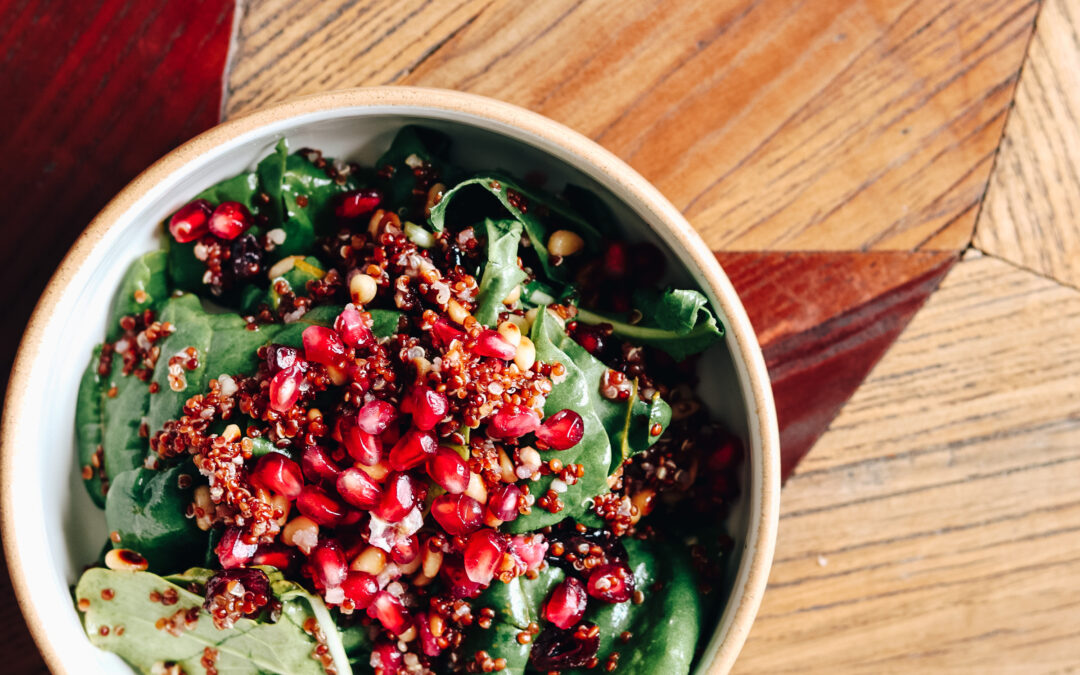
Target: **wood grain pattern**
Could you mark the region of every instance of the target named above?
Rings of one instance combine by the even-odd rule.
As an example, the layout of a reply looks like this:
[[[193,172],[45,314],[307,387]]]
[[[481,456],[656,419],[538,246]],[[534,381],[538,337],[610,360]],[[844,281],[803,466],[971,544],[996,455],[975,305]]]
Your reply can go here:
[[[760,341],[769,372],[776,404],[781,440],[782,475],[785,480],[826,429],[863,380],[937,286],[955,260],[955,254],[944,252],[723,253],[716,254],[739,294]]]
[[[785,486],[777,557],[763,607],[736,670],[741,673],[818,672],[822,673],[941,672],[1017,673],[1072,672],[1080,661],[1080,398],[1076,394],[1080,373],[1080,293],[996,259],[976,255],[958,263]]]
[[[832,250],[876,248],[958,250],[968,243],[1037,8],[1037,0],[814,0],[728,0],[694,3],[553,0],[531,3],[496,0],[487,5],[397,5],[387,0],[337,0],[319,4],[258,0],[249,8],[240,34],[262,33],[261,26],[280,25],[319,44],[301,54],[288,39],[244,41],[242,64],[231,76],[229,114],[266,102],[329,87],[395,82],[462,89],[514,102],[550,116],[594,138],[630,162],[680,207],[714,248]],[[439,12],[453,17],[430,27]]]
[[[1076,287],[1080,285],[1080,140],[1080,4],[1066,0],[1048,0],[1043,9],[1016,96],[1015,109],[1010,118],[975,237],[976,245],[986,251]]]

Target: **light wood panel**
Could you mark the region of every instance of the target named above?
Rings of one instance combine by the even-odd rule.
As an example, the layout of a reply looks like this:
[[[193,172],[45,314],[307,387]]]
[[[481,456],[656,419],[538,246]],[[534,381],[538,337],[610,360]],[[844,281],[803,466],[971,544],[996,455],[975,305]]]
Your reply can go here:
[[[462,89],[507,100],[544,113],[596,139],[628,161],[684,210],[711,246],[728,249],[846,250],[867,248],[960,250],[970,240],[976,209],[984,190],[1038,4],[1036,0],[724,0],[700,2],[545,0],[442,3],[336,0],[321,3],[260,0],[252,3],[242,24],[240,57],[230,79],[230,114],[289,96],[327,88],[395,82]]]
[[[1045,3],[1016,95],[1015,108],[1010,118],[975,238],[976,245],[984,250],[1076,287],[1080,287],[1080,36],[1080,3],[1070,0],[1049,0]]]
[[[761,612],[736,671],[743,673],[810,672],[1063,672],[1080,664],[1080,362],[1080,293],[994,258],[975,254],[958,263],[848,404],[785,488],[777,558]]]

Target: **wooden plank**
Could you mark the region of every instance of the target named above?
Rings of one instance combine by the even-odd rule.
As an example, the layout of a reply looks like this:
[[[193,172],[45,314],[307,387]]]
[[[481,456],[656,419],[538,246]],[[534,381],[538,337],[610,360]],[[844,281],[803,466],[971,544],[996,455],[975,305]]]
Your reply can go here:
[[[1037,0],[803,0],[725,0],[697,3],[550,0],[532,3],[496,0],[490,4],[387,8],[392,2],[337,0],[319,5],[263,0],[254,4],[244,21],[242,59],[231,79],[232,111],[322,88],[395,82],[462,89],[504,99],[544,113],[600,141],[639,170],[682,208],[714,248],[748,250],[959,249],[968,243],[1037,8]],[[300,37],[307,37],[309,48],[296,50]]]
[[[762,610],[736,671],[741,672],[1060,672],[1074,668],[1080,658],[1080,397],[1075,396],[1080,375],[1080,293],[996,259],[974,255],[956,265],[785,487],[777,557]]]
[[[886,252],[750,253],[720,253],[716,254],[744,303],[762,346],[776,402],[781,442],[782,475],[785,480],[825,430],[955,261],[955,253],[890,251]]]
[[[975,237],[975,243],[983,250],[1076,287],[1080,287],[1080,92],[1080,4],[1066,0],[1048,0],[1043,8],[1017,94]]]

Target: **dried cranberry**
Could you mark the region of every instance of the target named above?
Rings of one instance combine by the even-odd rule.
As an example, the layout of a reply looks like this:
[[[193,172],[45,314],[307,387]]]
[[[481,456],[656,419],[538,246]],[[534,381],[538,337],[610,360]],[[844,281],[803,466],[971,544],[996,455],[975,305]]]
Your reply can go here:
[[[230,264],[233,278],[238,281],[247,281],[258,277],[262,271],[263,265],[263,251],[255,237],[249,233],[245,233],[234,240],[230,246]]]
[[[576,629],[564,630],[551,626],[546,627],[536,638],[530,656],[533,667],[538,671],[545,672],[566,670],[585,667],[597,653],[599,648],[599,631],[593,630],[595,624],[583,623]]]

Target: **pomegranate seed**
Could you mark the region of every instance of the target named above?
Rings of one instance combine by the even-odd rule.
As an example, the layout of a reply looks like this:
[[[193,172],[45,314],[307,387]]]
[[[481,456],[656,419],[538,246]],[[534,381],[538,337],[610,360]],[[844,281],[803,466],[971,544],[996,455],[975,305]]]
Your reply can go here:
[[[432,327],[433,339],[436,345],[444,349],[448,347],[453,340],[464,341],[466,337],[465,333],[457,328],[445,317],[441,317],[436,320]]]
[[[318,446],[311,445],[306,447],[301,459],[304,475],[310,483],[335,483],[341,470],[328,451]]]
[[[480,527],[483,515],[483,509],[480,503],[465,494],[447,495],[436,497],[431,506],[431,514],[447,533],[453,536],[464,535],[475,531]]]
[[[449,413],[449,402],[445,395],[425,386],[416,386],[411,393],[411,410],[413,426],[423,431],[431,430]]]
[[[492,581],[495,570],[507,548],[507,540],[493,529],[482,529],[472,534],[469,538],[463,555],[465,571],[470,580],[481,585],[487,585]]]
[[[272,344],[268,346],[267,350],[266,361],[270,374],[274,375],[281,371],[291,367],[295,365],[300,367],[302,372],[306,365],[300,357],[298,350],[288,346]]]
[[[359,571],[349,571],[342,584],[345,597],[353,602],[358,610],[367,609],[379,590],[378,583],[375,577],[370,574]]]
[[[386,522],[395,523],[400,521],[410,512],[417,502],[417,488],[414,480],[409,474],[403,473],[390,474],[386,482],[382,496],[377,506],[373,511],[374,515]]]
[[[245,543],[241,535],[241,529],[234,527],[226,529],[215,549],[222,567],[226,569],[231,569],[245,566],[253,557],[257,550],[257,545]]]
[[[480,585],[470,580],[465,571],[462,559],[458,556],[448,557],[444,561],[440,569],[440,573],[444,579],[452,596],[456,599],[476,598],[484,588]]]
[[[439,645],[438,641],[431,631],[430,624],[430,620],[427,614],[422,613],[417,616],[417,625],[422,648],[424,654],[430,657],[436,657],[441,653],[443,648]]]
[[[347,563],[343,551],[336,541],[329,539],[321,539],[309,558],[309,562],[313,577],[318,584],[325,589],[340,587],[345,580],[347,571]]]
[[[269,402],[272,409],[280,413],[288,412],[296,403],[300,395],[300,385],[304,378],[304,374],[299,366],[294,364],[278,372],[271,380],[269,387]]]
[[[339,525],[346,516],[346,509],[340,502],[320,487],[312,485],[306,485],[297,499],[296,504],[300,512],[321,526],[333,527]]]
[[[302,339],[306,359],[328,366],[339,366],[343,361],[346,354],[346,348],[340,337],[332,330],[323,326],[311,325],[302,332]]]
[[[604,263],[603,270],[606,275],[612,278],[621,278],[627,276],[628,266],[628,253],[627,246],[622,242],[610,242],[604,253]],[[640,268],[635,268],[636,273]],[[651,262],[645,265],[647,267]]]
[[[259,458],[256,463],[250,478],[253,485],[283,496],[291,500],[296,498],[301,492],[304,482],[300,466],[295,462],[284,455],[276,452],[271,452]]]
[[[251,565],[262,565],[274,567],[280,570],[285,570],[291,567],[298,559],[298,554],[296,550],[278,542],[259,545],[251,561]]]
[[[355,468],[348,468],[337,477],[336,486],[339,494],[346,502],[358,508],[369,510],[377,504],[382,494],[382,489],[365,471]]]
[[[556,450],[567,450],[580,442],[584,434],[584,424],[581,415],[571,409],[564,409],[545,419],[540,427],[535,430],[536,438]]]
[[[741,461],[742,457],[742,451],[738,439],[731,437],[726,437],[722,442],[718,449],[712,453],[707,461],[707,465],[711,470],[718,471],[726,470]]]
[[[367,325],[359,311],[353,307],[347,306],[335,320],[334,328],[346,345],[353,347],[365,347],[374,343],[374,336],[371,330]]]
[[[481,356],[491,357],[508,361],[513,360],[516,354],[516,348],[502,337],[498,332],[492,329],[483,329],[476,339],[476,343],[472,350],[477,354]]]
[[[216,207],[209,219],[208,226],[210,233],[227,240],[235,239],[252,225],[253,220],[247,208],[239,202],[223,202]]]
[[[407,537],[402,537],[398,539],[391,549],[390,556],[394,563],[401,565],[406,565],[414,561],[420,552],[419,541],[415,534]]]
[[[519,515],[518,507],[521,491],[515,484],[501,484],[490,493],[487,505],[487,512],[493,517],[504,522],[514,521]]]
[[[188,243],[196,240],[208,231],[208,224],[212,211],[210,203],[203,199],[199,199],[186,204],[173,214],[168,225],[169,232],[178,243]]]
[[[566,630],[577,624],[584,615],[587,603],[587,596],[585,588],[581,581],[574,577],[568,577],[558,586],[553,591],[543,609],[543,617],[561,629]]]
[[[403,656],[402,652],[398,650],[396,642],[382,640],[377,642],[372,654],[369,665],[371,665],[376,675],[395,675],[399,672],[403,665]]]
[[[367,608],[367,612],[370,617],[379,621],[387,630],[396,635],[404,633],[412,624],[412,618],[400,599],[384,589],[376,595],[371,605]]]
[[[598,566],[593,569],[588,579],[587,589],[588,595],[609,603],[616,603],[625,602],[632,597],[635,589],[635,581],[629,566],[622,562],[615,562]]]
[[[360,410],[357,416],[356,421],[361,430],[368,434],[379,435],[386,431],[389,426],[397,416],[397,410],[389,402],[376,400],[364,405]]]
[[[488,436],[497,439],[518,438],[536,430],[540,425],[540,416],[533,410],[525,406],[505,406],[489,419],[487,429]]]
[[[358,462],[367,466],[378,464],[382,457],[382,442],[380,438],[361,429],[355,418],[347,417],[340,420],[338,429],[349,455]]]
[[[527,571],[538,570],[543,562],[549,546],[542,534],[531,534],[529,535],[517,535],[512,538],[509,547],[510,553],[523,563]]]
[[[470,478],[470,471],[467,463],[455,450],[441,445],[436,451],[435,455],[428,460],[427,471],[432,480],[451,494],[460,494],[466,491]]]
[[[356,218],[373,211],[379,206],[383,198],[381,191],[376,188],[365,188],[359,190],[351,191],[344,194],[336,207],[335,212],[338,217],[347,219]]]
[[[435,453],[437,445],[436,437],[428,431],[419,431],[411,428],[394,446],[390,452],[389,461],[391,468],[397,471],[405,471],[421,464]]]

